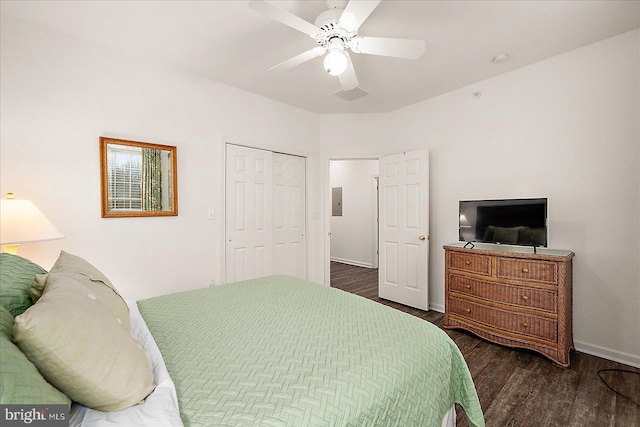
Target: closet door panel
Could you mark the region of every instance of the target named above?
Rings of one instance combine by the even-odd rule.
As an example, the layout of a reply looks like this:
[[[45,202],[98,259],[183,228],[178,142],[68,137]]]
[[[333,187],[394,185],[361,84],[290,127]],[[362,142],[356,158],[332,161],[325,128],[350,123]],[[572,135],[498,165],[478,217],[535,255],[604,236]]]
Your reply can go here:
[[[226,196],[226,281],[230,282],[254,278],[272,274],[272,247],[273,243],[272,226],[272,152],[231,145],[227,145]]]
[[[273,174],[274,196],[273,212],[274,222],[273,237],[274,245],[278,248],[274,270],[274,274],[284,274],[304,278],[306,274],[305,247],[305,158],[296,156],[273,153]]]

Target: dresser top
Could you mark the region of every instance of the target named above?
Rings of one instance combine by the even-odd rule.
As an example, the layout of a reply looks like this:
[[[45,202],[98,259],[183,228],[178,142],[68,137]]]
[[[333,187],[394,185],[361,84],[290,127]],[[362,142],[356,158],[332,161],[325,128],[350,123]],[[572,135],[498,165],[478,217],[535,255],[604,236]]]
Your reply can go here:
[[[443,246],[446,249],[470,253],[475,253],[489,255],[498,255],[519,258],[530,258],[534,257],[540,259],[551,258],[556,259],[560,258],[565,259],[569,259],[573,258],[575,254],[571,251],[545,248],[537,248],[537,252],[535,255],[532,247],[517,246],[483,243],[475,243],[473,248],[470,247],[464,248],[465,242],[458,242]]]

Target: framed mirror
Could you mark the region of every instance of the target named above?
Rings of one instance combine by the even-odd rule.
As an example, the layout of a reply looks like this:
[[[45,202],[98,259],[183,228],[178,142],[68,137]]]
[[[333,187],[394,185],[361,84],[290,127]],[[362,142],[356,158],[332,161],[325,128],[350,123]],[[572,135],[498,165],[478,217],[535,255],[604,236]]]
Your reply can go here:
[[[160,216],[178,216],[177,176],[177,168],[176,147],[157,144],[104,137],[100,137],[101,195],[102,217],[137,217]]]

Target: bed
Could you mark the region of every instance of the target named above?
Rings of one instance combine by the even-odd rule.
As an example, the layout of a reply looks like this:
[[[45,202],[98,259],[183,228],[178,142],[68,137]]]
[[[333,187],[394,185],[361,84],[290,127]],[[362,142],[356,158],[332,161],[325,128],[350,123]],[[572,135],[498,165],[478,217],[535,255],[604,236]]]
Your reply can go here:
[[[369,425],[428,426],[453,425],[455,418],[455,402],[461,406],[471,426],[484,426],[484,420],[472,379],[460,351],[445,333],[428,322],[358,296],[288,276],[273,276],[209,288],[177,293],[129,303],[132,335],[139,342],[150,363],[155,388],[144,402],[119,411],[98,411],[76,403],[72,404],[70,425],[95,426],[112,425],[195,426],[358,426]]]

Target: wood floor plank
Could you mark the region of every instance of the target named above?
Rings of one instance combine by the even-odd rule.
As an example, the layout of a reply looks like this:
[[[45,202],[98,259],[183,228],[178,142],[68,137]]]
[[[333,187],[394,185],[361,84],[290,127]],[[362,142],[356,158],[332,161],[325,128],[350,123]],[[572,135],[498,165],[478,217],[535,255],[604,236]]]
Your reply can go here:
[[[607,380],[608,384],[621,393],[632,398],[640,404],[640,375],[633,374],[629,372],[613,372],[611,373],[603,373],[603,377]],[[635,425],[640,426],[640,416],[639,407],[630,400],[622,396],[616,395],[615,400],[616,425],[624,426],[625,425]]]
[[[506,426],[525,425],[527,421],[526,415],[524,409],[535,396],[530,386],[535,379],[530,371],[522,368],[517,368],[510,371],[499,393],[495,397],[485,410],[485,419],[492,420],[492,424]]]
[[[594,425],[611,426],[615,425],[613,418],[607,414],[611,414],[614,407],[613,393],[609,396],[608,389],[601,383],[593,380],[593,376],[597,376],[597,370],[603,368],[602,363],[593,357],[581,357],[577,355],[573,361],[572,369],[576,369],[582,374],[581,379],[572,408],[571,419],[584,425]]]
[[[527,425],[565,426],[570,424],[571,408],[575,399],[576,393],[580,380],[580,374],[576,371],[563,368],[553,364],[545,365],[541,363],[534,365],[529,383],[525,385],[530,391],[530,402],[519,412],[524,419],[529,420]]]
[[[488,342],[462,330],[445,330],[460,349],[472,375],[488,427],[518,426],[545,427],[551,426],[572,427],[608,426],[617,427],[640,427],[640,408],[629,400],[609,390],[597,375],[599,369],[624,369],[640,373],[639,369],[575,351],[571,352],[571,366],[567,368],[560,367],[539,354],[525,350],[513,349]],[[377,290],[377,270],[331,262],[331,286],[359,295],[413,315],[442,328],[444,314],[432,311],[423,311],[379,298]],[[640,376],[615,372],[604,375],[612,386],[640,402]],[[457,427],[468,427],[463,410],[457,407]]]

